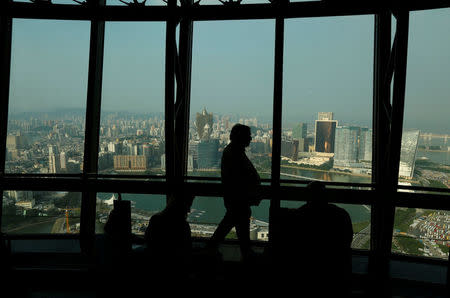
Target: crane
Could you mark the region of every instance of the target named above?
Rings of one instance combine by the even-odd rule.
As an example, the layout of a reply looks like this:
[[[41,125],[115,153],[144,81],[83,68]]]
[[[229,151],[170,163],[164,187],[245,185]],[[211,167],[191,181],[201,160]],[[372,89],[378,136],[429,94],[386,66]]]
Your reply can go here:
[[[70,232],[69,219],[69,210],[78,210],[81,208],[66,208],[68,207],[62,209],[65,210],[65,214],[66,226],[66,233],[72,233]]]

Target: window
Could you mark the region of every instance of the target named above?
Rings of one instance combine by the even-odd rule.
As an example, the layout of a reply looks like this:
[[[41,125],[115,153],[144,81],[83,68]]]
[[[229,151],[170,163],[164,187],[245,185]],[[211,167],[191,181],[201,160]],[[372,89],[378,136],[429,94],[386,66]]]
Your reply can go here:
[[[411,12],[408,48],[408,61],[406,83],[404,122],[404,130],[402,140],[402,149],[400,161],[399,185],[408,185],[438,188],[449,188],[450,168],[450,124],[447,113],[450,109],[450,103],[448,99],[450,88],[447,79],[450,75],[450,40],[445,34],[450,27],[448,16],[450,9],[438,9],[440,10]]]
[[[371,183],[372,137],[373,60],[373,16],[349,16],[343,17],[312,19],[290,19],[285,21],[284,84],[283,89],[283,126],[281,148],[281,179],[332,181],[336,182]]]
[[[9,234],[78,234],[80,230],[81,193],[75,192],[65,192],[10,190],[5,190],[3,198],[2,225],[2,231]]]
[[[89,22],[14,19],[13,26],[10,95],[6,161],[6,172],[13,173],[80,173],[82,169],[84,146],[85,117],[89,52]]]
[[[165,23],[128,23],[115,22],[105,24],[105,46],[103,76],[102,105],[100,136],[99,173],[106,174],[142,174],[163,175],[165,170],[164,89]]]
[[[447,79],[450,75],[450,40],[445,33],[450,27],[450,21],[448,17],[450,10],[446,9],[412,12],[410,16],[410,20],[404,120],[404,129],[402,138],[399,174],[399,185],[404,187],[413,186],[448,189],[450,174],[450,145],[449,141],[450,125],[447,113],[450,109],[450,103],[448,99],[450,88]],[[396,208],[392,250],[398,253],[431,257],[436,258],[448,258],[450,235],[448,228],[450,221],[450,212],[415,208]],[[417,190],[402,190],[413,194]]]
[[[225,214],[226,211],[224,207],[222,199],[219,199],[215,197],[197,196],[194,200],[188,218],[191,229],[191,233],[193,237],[207,238],[211,237]],[[269,216],[268,212],[269,208],[269,201],[262,201],[260,205],[252,207],[252,214],[250,222],[250,239],[257,241],[267,241],[268,239],[260,235],[261,232],[268,233]],[[234,228],[227,237],[229,239],[238,239]]]
[[[449,227],[450,219],[450,215],[448,211],[433,210],[413,208],[397,208],[395,214],[394,231],[393,236],[392,251],[396,253],[445,259],[448,259],[450,239],[450,231]]]
[[[194,27],[194,33],[192,66],[191,113],[189,139],[188,176],[220,176],[220,162],[222,149],[229,143],[229,136],[232,126],[237,123],[245,124],[251,127],[253,138],[251,144],[247,149],[247,154],[262,178],[269,178],[271,166],[271,151],[273,86],[274,32],[274,23],[272,19],[263,21],[213,22],[197,22]]]

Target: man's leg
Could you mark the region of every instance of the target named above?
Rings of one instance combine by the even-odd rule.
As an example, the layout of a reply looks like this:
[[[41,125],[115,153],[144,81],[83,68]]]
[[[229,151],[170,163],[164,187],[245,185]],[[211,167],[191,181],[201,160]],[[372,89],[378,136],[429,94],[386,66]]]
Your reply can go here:
[[[250,221],[251,211],[250,207],[248,207],[235,214],[235,224],[237,236],[239,240],[242,257],[245,259],[248,257],[251,252],[250,245]]]
[[[217,248],[217,247],[225,238],[229,232],[230,232],[234,225],[233,217],[232,213],[228,210],[227,210],[225,215],[221,222],[219,224],[213,235],[210,239],[207,245],[211,248]]]

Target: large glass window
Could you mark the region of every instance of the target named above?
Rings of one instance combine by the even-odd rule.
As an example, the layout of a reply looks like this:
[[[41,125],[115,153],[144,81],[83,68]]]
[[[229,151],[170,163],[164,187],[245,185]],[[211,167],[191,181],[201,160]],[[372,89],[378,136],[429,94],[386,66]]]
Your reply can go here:
[[[413,185],[440,188],[450,188],[450,124],[448,114],[450,103],[448,96],[450,89],[448,82],[450,75],[450,40],[445,33],[450,29],[450,20],[448,16],[450,9],[439,9],[439,10],[412,12],[410,18],[410,23],[408,49],[408,61],[406,83],[404,122],[404,130],[403,134],[399,176],[399,184],[406,185]]]
[[[193,202],[191,210],[187,218],[191,228],[191,233],[193,237],[207,238],[211,237],[225,214],[226,211],[222,200],[214,197],[197,196]],[[262,201],[260,205],[252,207],[252,215],[250,219],[250,239],[256,241],[268,241],[269,209],[269,201]],[[236,230],[233,228],[227,236],[227,239],[237,239]]]
[[[281,149],[281,179],[315,180],[339,182],[364,183],[371,183],[372,137],[373,60],[373,39],[374,25],[373,16],[349,16],[343,17],[308,19],[290,19],[285,21],[285,34],[283,102],[283,125]]]
[[[190,116],[188,171],[188,176],[220,176],[221,153],[229,141],[229,134],[234,124],[239,123],[250,126],[252,131],[253,139],[247,150],[247,154],[263,179],[270,177],[271,159],[273,87],[274,35],[274,20],[265,20],[264,21],[202,22],[195,23],[194,32],[192,67],[192,80]]]
[[[165,23],[142,22],[138,23],[111,22],[106,24],[105,31],[105,45],[103,75],[102,104],[100,136],[99,173],[106,174],[146,174],[163,175],[165,170],[164,91]]]
[[[449,189],[450,167],[450,140],[450,125],[448,114],[450,107],[448,96],[450,89],[448,82],[450,75],[450,40],[445,32],[450,29],[449,8],[426,11],[411,12],[410,19],[404,119],[404,129],[402,138],[399,174],[399,185],[406,186],[417,186]],[[440,258],[447,258],[450,244],[450,234],[448,228],[450,221],[450,211],[427,210],[416,208],[396,208],[392,251],[400,253]],[[413,189],[405,191],[413,193]]]
[[[9,234],[74,234],[78,234],[80,230],[81,193],[75,192],[30,191],[18,190],[5,190],[3,196],[2,227],[2,231]]]
[[[448,211],[433,210],[413,208],[397,208],[395,215],[394,230],[393,234],[392,251],[396,253],[445,259],[448,259],[450,240],[450,231],[449,227],[450,221],[450,215]]]
[[[89,51],[89,22],[14,19],[13,24],[11,74],[8,131],[6,161],[6,172],[15,173],[78,173],[82,171],[84,147],[85,116]]]

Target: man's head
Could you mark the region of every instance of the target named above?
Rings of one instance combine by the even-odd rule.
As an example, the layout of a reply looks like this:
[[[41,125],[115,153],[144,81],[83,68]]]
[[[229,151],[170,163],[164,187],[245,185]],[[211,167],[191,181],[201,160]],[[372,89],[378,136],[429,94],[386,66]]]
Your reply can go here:
[[[231,142],[237,144],[241,145],[245,147],[249,146],[250,143],[252,139],[251,134],[251,130],[249,126],[244,125],[238,123],[238,124],[234,125],[232,129],[230,134],[230,138]]]
[[[313,181],[308,184],[306,188],[308,189],[309,193],[309,202],[313,204],[325,204],[327,203],[327,199],[324,195],[325,189],[325,185],[322,183],[318,181]]]

